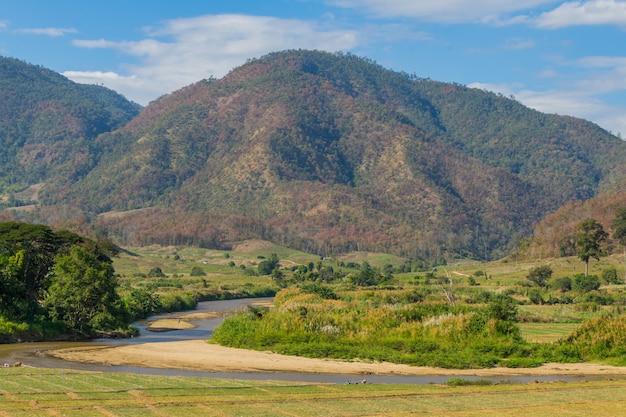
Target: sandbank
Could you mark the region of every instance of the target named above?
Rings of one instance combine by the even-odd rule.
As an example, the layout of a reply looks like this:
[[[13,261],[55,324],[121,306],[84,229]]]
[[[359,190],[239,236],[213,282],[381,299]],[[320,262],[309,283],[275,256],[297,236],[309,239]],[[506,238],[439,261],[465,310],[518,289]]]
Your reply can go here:
[[[202,340],[150,343],[119,346],[98,346],[62,349],[49,352],[53,356],[72,361],[116,365],[218,372],[286,372],[366,375],[370,374],[379,375],[450,376],[540,376],[546,375],[589,376],[611,376],[626,375],[626,367],[618,367],[589,363],[563,364],[547,364],[537,368],[501,368],[457,370],[428,367],[418,367],[400,364],[304,358],[273,353],[231,348],[208,343]]]

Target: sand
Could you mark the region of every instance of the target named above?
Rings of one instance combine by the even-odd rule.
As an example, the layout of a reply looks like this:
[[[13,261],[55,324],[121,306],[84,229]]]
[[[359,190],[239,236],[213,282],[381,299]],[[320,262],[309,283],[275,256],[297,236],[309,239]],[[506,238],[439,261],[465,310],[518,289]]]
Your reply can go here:
[[[230,348],[208,343],[201,340],[162,342],[110,347],[106,346],[72,348],[58,350],[50,352],[53,356],[72,361],[116,365],[221,372],[293,372],[368,375],[400,375],[433,376],[437,375],[470,376],[521,376],[566,375],[597,376],[626,375],[626,367],[616,367],[589,363],[573,364],[547,364],[538,368],[501,368],[462,370],[455,370],[385,363],[353,362],[333,360],[304,358],[250,350]]]

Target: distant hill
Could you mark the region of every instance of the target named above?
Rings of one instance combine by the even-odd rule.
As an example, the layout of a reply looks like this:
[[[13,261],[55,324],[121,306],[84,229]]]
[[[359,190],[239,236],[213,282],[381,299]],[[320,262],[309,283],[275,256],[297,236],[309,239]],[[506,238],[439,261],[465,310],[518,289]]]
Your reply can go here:
[[[43,183],[54,187],[78,180],[95,166],[101,150],[93,147],[93,141],[98,135],[121,127],[138,114],[141,107],[109,89],[97,86],[77,84],[55,72],[11,58],[0,57],[0,145],[2,149],[0,156],[0,194],[12,204],[18,204],[19,192],[34,184]]]
[[[226,248],[231,242],[246,238],[260,238],[325,255],[356,250],[383,251],[411,257],[435,258],[451,254],[479,258],[497,257],[508,253],[520,238],[529,235],[538,221],[567,202],[594,197],[601,188],[621,179],[626,146],[621,140],[588,121],[534,111],[510,98],[458,85],[437,82],[387,70],[369,60],[354,56],[311,51],[286,51],[252,60],[220,79],[203,80],[153,102],[121,129],[100,135],[91,142],[98,154],[69,187],[49,188],[40,193],[42,216],[68,204],[90,213],[102,213],[98,220],[115,238],[127,244],[195,244]]]

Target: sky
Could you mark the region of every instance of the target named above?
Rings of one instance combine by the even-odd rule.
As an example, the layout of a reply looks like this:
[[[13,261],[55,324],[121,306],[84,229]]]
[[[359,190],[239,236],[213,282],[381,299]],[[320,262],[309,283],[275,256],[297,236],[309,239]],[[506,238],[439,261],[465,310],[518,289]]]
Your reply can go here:
[[[534,0],[208,0],[3,0],[0,9],[0,55],[15,58],[59,72],[75,82],[103,85],[144,106],[159,97],[205,78],[220,78],[249,59],[288,49],[311,49],[348,52],[371,59],[386,68],[440,81],[457,83],[503,94],[539,111],[584,118],[619,136],[626,135],[626,0],[590,0],[568,1]]]

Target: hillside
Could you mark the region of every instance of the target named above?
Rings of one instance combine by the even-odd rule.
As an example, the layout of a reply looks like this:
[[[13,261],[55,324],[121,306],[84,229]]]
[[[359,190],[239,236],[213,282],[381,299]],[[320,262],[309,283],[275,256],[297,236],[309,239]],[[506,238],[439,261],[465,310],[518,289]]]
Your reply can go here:
[[[325,255],[355,250],[370,250],[431,259],[452,254],[480,258],[505,255],[521,237],[529,234],[536,222],[565,203],[594,196],[600,188],[617,180],[626,149],[623,142],[592,123],[577,119],[535,112],[512,99],[454,84],[446,84],[389,71],[368,60],[350,55],[305,51],[290,51],[271,54],[248,62],[221,79],[203,80],[153,102],[122,129],[98,136],[93,143],[101,151],[91,170],[71,186],[41,192],[43,206],[73,205],[92,213],[104,213],[99,220],[117,240],[132,244],[165,243],[225,247],[243,238],[261,238]]]
[[[101,149],[94,148],[93,141],[99,134],[119,128],[136,116],[140,109],[138,105],[130,102],[120,95],[103,87],[77,84],[52,71],[14,59],[0,57],[0,145],[3,151],[0,157],[0,191],[9,205],[23,204],[29,201],[20,201],[19,192],[35,184],[45,183],[50,187],[57,188],[79,179],[94,167]]]

